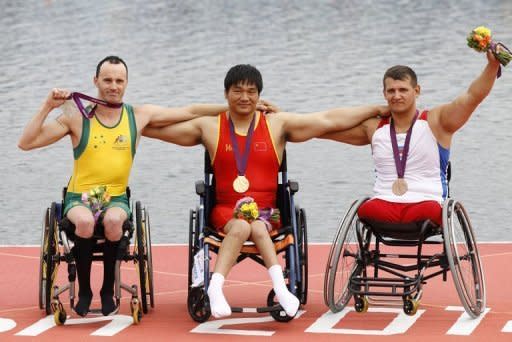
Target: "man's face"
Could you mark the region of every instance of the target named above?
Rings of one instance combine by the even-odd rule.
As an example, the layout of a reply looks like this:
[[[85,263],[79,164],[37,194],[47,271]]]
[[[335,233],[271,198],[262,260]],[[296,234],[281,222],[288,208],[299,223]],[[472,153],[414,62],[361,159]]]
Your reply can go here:
[[[413,107],[415,106],[415,101],[420,92],[420,87],[417,85],[413,87],[409,78],[402,80],[397,80],[388,77],[384,81],[384,96],[392,113],[400,113],[409,111]]]
[[[94,83],[98,89],[99,97],[104,100],[110,103],[121,103],[124,95],[125,89],[127,85],[127,76],[126,69],[122,63],[114,64],[106,62],[101,65],[98,77],[94,77]]]
[[[256,84],[240,83],[231,86],[225,94],[226,99],[227,99],[230,112],[243,115],[248,115],[252,113],[256,110],[256,106],[259,100],[259,94]]]

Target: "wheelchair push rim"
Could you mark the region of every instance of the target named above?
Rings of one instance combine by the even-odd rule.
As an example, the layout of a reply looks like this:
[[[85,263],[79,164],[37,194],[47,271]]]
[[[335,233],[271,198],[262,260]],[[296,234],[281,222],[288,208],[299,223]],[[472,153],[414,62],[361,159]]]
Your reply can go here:
[[[299,259],[301,270],[301,277],[299,289],[300,289],[300,293],[299,300],[304,306],[307,302],[308,282],[308,251],[307,228],[307,222],[305,209],[301,208],[297,210],[298,214],[298,218],[297,222],[299,230],[299,242],[298,246],[299,250]]]
[[[54,289],[53,289],[58,269],[56,266],[58,261],[58,239],[57,220],[56,216],[57,206],[54,201],[48,209],[47,208],[43,222],[43,227],[41,241],[40,263],[39,276],[39,304],[40,308],[45,310],[47,315],[52,313],[51,301],[53,296]]]
[[[134,250],[136,254],[136,264],[140,281],[140,287],[142,310],[145,315],[148,311],[148,304],[147,297],[150,296],[150,303],[151,307],[154,307],[154,301],[152,265],[152,261],[149,222],[146,208],[142,208],[141,204],[138,200],[135,205],[136,225],[136,236]]]
[[[356,233],[357,215],[357,211],[359,207],[366,199],[363,199],[353,202],[351,206],[341,221],[331,248],[324,281],[324,300],[331,311],[335,313],[341,311],[349,301],[352,294],[349,287],[350,280],[357,268],[357,256],[359,252],[359,246]]]
[[[444,240],[447,257],[455,287],[463,306],[468,314],[473,318],[478,317],[485,309],[486,304],[485,283],[481,262],[476,243],[472,227],[465,209],[461,203],[452,199],[448,199],[443,207],[443,214]]]

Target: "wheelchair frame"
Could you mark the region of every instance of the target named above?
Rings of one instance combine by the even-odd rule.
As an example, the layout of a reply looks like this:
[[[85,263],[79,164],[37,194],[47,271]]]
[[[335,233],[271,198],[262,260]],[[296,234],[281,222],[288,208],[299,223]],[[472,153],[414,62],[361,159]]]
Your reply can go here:
[[[209,262],[210,258],[209,252],[218,253],[218,248],[214,244],[220,243],[223,238],[207,226],[210,211],[214,204],[215,188],[215,181],[209,155],[205,150],[205,162],[204,179],[195,183],[196,193],[200,198],[200,204],[195,210],[191,209],[189,219],[189,254],[187,307],[192,320],[199,322],[204,322],[208,320],[211,314],[207,292],[211,275]],[[271,236],[275,245],[281,241],[287,245],[276,250],[277,255],[284,251],[285,266],[284,275],[288,282],[287,287],[299,300],[301,304],[305,305],[307,301],[308,275],[307,226],[305,209],[295,206],[294,195],[299,189],[298,183],[287,179],[286,150],[279,171],[281,180],[278,184],[277,202],[281,213],[282,227],[276,236]],[[275,299],[275,294],[272,288],[267,297],[267,306],[254,308],[230,307],[233,313],[251,312],[268,313],[278,322],[288,322],[294,318],[287,315]],[[194,257],[201,249],[204,253],[204,282],[197,287],[193,287],[192,276]],[[237,257],[236,264],[248,258],[264,266],[264,262],[259,254],[245,253],[242,248],[241,254]],[[255,245],[248,240],[243,248]]]
[[[41,244],[39,275],[39,307],[44,310],[48,315],[53,313],[55,323],[60,326],[66,322],[67,314],[58,296],[69,290],[70,308],[74,309],[76,270],[75,258],[72,251],[73,233],[68,231],[63,224],[64,199],[59,202],[53,202],[46,210],[43,221]],[[119,309],[121,298],[121,290],[127,291],[132,297],[130,304],[131,312],[134,323],[138,324],[142,318],[142,311],[145,315],[148,311],[148,296],[150,306],[154,308],[154,296],[150,228],[148,210],[137,200],[134,211],[132,202],[132,215],[128,218],[129,228],[123,230],[123,235],[120,242],[116,258],[114,294],[117,310]],[[128,285],[121,282],[120,267],[120,261],[134,261],[138,272],[140,283],[140,302],[137,285]],[[62,286],[56,285],[58,267],[61,262],[66,262],[68,266],[68,283]],[[103,256],[98,250],[104,240],[104,236],[93,236],[97,241],[93,250],[93,261],[103,260]],[[135,231],[135,238],[132,253],[130,253],[130,239]],[[92,309],[90,313],[100,313],[100,310]],[[127,194],[130,199],[130,191],[127,187]],[[133,213],[135,216],[135,229],[133,227],[134,223]],[[66,187],[63,191],[63,199],[66,192]]]
[[[447,272],[450,271],[459,297],[468,315],[473,318],[478,317],[485,309],[486,301],[484,276],[473,230],[466,211],[461,203],[449,197],[443,204],[443,223],[442,228],[428,220],[411,224],[385,224],[360,220],[357,216],[357,210],[368,198],[354,201],[341,221],[329,254],[324,281],[324,301],[332,312],[339,312],[346,306],[352,296],[356,312],[366,312],[370,303],[378,305],[396,305],[399,300],[390,301],[389,297],[401,297],[404,312],[409,315],[414,315],[417,311],[422,293],[422,287],[428,279],[442,274],[443,281],[447,281]],[[416,254],[382,253],[380,245],[391,246],[405,246],[416,247]],[[441,245],[439,253],[426,255],[422,251],[423,245]],[[405,265],[388,259],[416,259],[416,264]],[[388,277],[379,277],[379,271],[385,271]],[[469,264],[469,270],[463,270],[463,264]],[[405,231],[409,231],[409,236],[402,237]],[[372,267],[374,276],[369,275]]]

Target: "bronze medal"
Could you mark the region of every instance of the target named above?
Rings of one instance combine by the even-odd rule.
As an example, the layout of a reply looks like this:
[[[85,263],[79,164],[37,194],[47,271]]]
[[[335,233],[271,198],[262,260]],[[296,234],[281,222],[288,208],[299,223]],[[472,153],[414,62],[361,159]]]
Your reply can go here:
[[[408,190],[408,186],[406,180],[403,178],[398,178],[393,182],[392,187],[392,191],[395,195],[400,196],[404,195]]]
[[[238,175],[233,182],[233,189],[238,193],[242,193],[246,192],[249,188],[249,186],[250,184],[248,179],[243,175]]]

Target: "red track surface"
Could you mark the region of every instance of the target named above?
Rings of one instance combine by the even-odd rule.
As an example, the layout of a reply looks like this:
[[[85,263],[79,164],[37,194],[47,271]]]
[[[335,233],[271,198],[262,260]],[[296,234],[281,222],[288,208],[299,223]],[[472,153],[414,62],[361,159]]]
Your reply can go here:
[[[186,302],[187,292],[187,246],[153,246],[153,264],[155,287],[155,308],[143,317],[139,325],[132,325],[127,294],[123,297],[120,314],[113,318],[91,317],[80,319],[72,315],[63,326],[52,326],[53,316],[46,317],[38,307],[38,283],[39,247],[0,247],[0,254],[0,341],[52,341],[66,339],[77,341],[143,341],[148,338],[153,342],[157,341],[182,340],[207,341],[222,339],[242,340],[246,341],[264,338],[278,340],[394,341],[512,341],[512,299],[511,292],[512,274],[508,265],[512,264],[512,243],[494,244],[480,243],[479,247],[486,279],[488,312],[481,320],[459,319],[463,313],[455,288],[450,278],[444,283],[440,277],[430,280],[426,286],[418,313],[413,317],[404,316],[400,307],[388,312],[386,308],[370,308],[370,312],[363,314],[355,313],[350,305],[348,314],[331,314],[323,302],[323,282],[325,265],[329,249],[329,245],[310,245],[309,272],[309,299],[301,316],[288,323],[278,323],[265,314],[236,314],[225,320],[211,319],[202,325],[192,321],[187,312]],[[247,259],[234,268],[225,285],[225,295],[232,306],[262,306],[271,287],[268,275],[262,267]],[[122,270],[123,283],[138,284],[133,264],[123,263]],[[102,265],[94,265],[94,292],[98,293],[102,270]],[[59,268],[60,285],[64,283],[66,266],[62,264]],[[68,294],[64,293],[61,298],[69,315]],[[93,306],[99,306],[97,294],[93,301]],[[460,307],[453,312],[449,307]],[[98,334],[112,335],[107,337]]]

